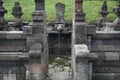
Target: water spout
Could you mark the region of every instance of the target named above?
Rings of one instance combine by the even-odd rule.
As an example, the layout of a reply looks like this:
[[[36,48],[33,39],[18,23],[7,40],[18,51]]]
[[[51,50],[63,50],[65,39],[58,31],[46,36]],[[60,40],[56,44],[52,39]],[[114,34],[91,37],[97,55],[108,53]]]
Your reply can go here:
[[[58,24],[57,29],[58,32],[64,31],[63,30],[64,25],[62,24]]]

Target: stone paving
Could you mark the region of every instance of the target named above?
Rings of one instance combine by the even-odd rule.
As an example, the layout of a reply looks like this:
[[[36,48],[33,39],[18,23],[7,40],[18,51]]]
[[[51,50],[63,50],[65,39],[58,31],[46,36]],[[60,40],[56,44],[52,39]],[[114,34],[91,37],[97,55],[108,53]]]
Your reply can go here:
[[[71,67],[70,63],[71,64],[70,62],[72,61],[69,59],[66,60],[65,58],[65,61],[63,57],[62,60],[59,61],[62,62],[64,63],[62,64],[58,62],[56,62],[56,59],[52,64],[49,64],[49,68],[48,73],[49,78],[46,80],[73,80],[71,78],[72,76]],[[57,60],[58,61],[60,60]]]

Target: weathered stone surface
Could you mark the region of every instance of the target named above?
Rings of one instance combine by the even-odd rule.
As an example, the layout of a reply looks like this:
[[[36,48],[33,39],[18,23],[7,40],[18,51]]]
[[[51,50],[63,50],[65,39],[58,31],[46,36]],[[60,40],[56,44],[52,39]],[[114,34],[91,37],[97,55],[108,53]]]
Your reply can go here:
[[[61,32],[61,30],[62,32],[64,27],[65,29],[65,21],[64,17],[65,9],[65,4],[59,3],[58,2],[55,6],[56,12],[56,20],[54,25],[55,29],[54,27],[53,31],[54,29]]]
[[[107,16],[108,12],[107,6],[107,2],[108,1],[104,0],[104,2],[100,12],[99,12],[101,16],[100,20],[98,23],[98,28],[96,25],[90,24],[84,24],[82,21],[80,22],[76,20],[77,18],[79,21],[79,17],[81,16],[76,16],[76,11],[74,14],[73,26],[72,43],[72,59],[73,75],[73,79],[76,80],[118,80],[120,79],[119,75],[120,75],[119,69],[120,65],[119,59],[120,61],[120,47],[119,24],[114,23],[109,23],[105,21],[105,17]],[[79,13],[81,9],[83,12],[82,8],[82,1],[84,0],[75,0],[75,9],[73,10],[77,11],[78,9]],[[119,15],[120,0],[118,2],[117,9],[116,7],[115,12],[119,19]],[[118,23],[119,20],[115,21]],[[79,5],[77,4],[81,4],[81,6]],[[75,55],[78,54],[78,56]],[[82,17],[81,19],[83,19]],[[87,51],[87,55],[86,53]]]
[[[41,57],[41,53],[43,52],[43,48],[41,44],[39,43],[34,43],[30,48],[30,49],[29,53],[31,57]]]
[[[37,60],[33,59],[35,60],[30,60],[30,62],[27,66],[27,79],[30,80],[45,80],[46,76],[46,72],[47,72],[46,66],[42,65],[40,64],[42,63],[38,63],[41,61],[39,61],[36,59]]]
[[[48,50],[47,35],[45,30],[46,26],[45,17],[44,4],[44,0],[35,0],[36,5],[36,9],[33,14],[32,16],[33,18],[31,19],[33,19],[31,23],[29,24],[29,28],[26,29],[30,30],[30,34],[27,37],[28,51],[30,52],[28,52],[30,56],[30,58],[26,66],[27,70],[27,75],[26,79],[31,80],[45,80],[47,74],[48,58]]]
[[[83,0],[75,0],[75,21],[78,22],[84,22],[85,20],[85,15],[86,15],[83,11]]]
[[[75,43],[77,44],[86,43],[87,37],[85,33],[85,29],[86,23],[82,23],[78,24],[76,23],[78,25],[75,25],[75,36],[74,34],[75,38]]]
[[[16,74],[4,74],[3,79],[4,80],[16,80]]]
[[[92,34],[96,34],[96,26],[94,25],[87,25],[85,28],[85,34],[91,35]]]
[[[33,17],[32,17],[33,21],[39,21],[39,22],[42,22],[45,21],[45,11],[35,11],[35,12],[34,11],[32,15]],[[34,24],[39,24],[39,23],[36,23],[34,22]],[[33,23],[32,23],[33,24]],[[40,23],[41,24],[41,23]]]
[[[71,50],[71,38],[70,40],[71,36],[71,33],[67,32],[64,33],[63,31],[60,35],[61,36],[60,40],[60,44],[59,51],[60,49],[60,54],[70,54]],[[48,38],[49,52],[50,54],[54,54],[58,53],[58,45],[59,47],[58,40],[58,34],[60,33],[55,32],[57,33],[52,32],[54,33],[50,33],[48,34]]]
[[[65,9],[65,5],[61,3],[57,3],[55,7],[56,7],[56,23],[63,23],[64,24],[65,23],[64,18]]]
[[[11,40],[2,40],[1,38],[0,43],[0,51],[3,52],[7,52],[11,51],[15,52],[19,52],[22,51],[20,52],[25,51],[26,45],[26,40],[23,39],[19,40],[15,40],[9,39]]]
[[[115,65],[111,66],[104,66],[98,65],[100,66],[95,66],[93,70],[94,73],[120,73],[120,69],[119,66],[113,66]]]
[[[112,24],[114,23],[104,22],[103,27],[102,26],[101,31],[114,31],[115,30],[115,26]]]
[[[82,11],[76,11],[75,17],[76,15],[75,21],[80,22],[84,22],[85,20],[85,16],[86,14]]]
[[[115,27],[114,25],[114,30],[116,31],[120,31],[120,25],[116,25]]]
[[[31,26],[24,26],[23,29],[23,33],[26,34],[33,34],[33,30]]]
[[[35,9],[36,11],[40,10],[41,11],[45,9],[45,1],[43,0],[34,0],[35,2]]]
[[[84,44],[80,44],[82,45],[75,45],[75,53],[76,57],[87,57],[89,53],[88,47]]]
[[[77,74],[76,75],[76,79],[74,80],[88,80],[88,76],[87,73],[79,73]]]
[[[99,74],[93,75],[93,80],[97,80],[95,79],[100,80],[107,80],[105,79],[110,80],[119,80],[120,78],[120,74],[110,73],[103,73]]]

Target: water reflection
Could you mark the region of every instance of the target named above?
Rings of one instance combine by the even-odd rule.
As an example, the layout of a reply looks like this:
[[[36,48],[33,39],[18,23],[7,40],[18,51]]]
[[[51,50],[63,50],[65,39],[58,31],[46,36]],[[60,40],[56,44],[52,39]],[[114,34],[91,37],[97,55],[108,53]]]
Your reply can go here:
[[[60,56],[60,58],[59,59],[52,55],[52,57],[50,54],[50,60],[49,58],[50,61],[48,73],[48,77],[49,76],[47,80],[71,80],[72,75],[71,74],[71,62],[70,64],[71,60],[71,57],[69,56]]]

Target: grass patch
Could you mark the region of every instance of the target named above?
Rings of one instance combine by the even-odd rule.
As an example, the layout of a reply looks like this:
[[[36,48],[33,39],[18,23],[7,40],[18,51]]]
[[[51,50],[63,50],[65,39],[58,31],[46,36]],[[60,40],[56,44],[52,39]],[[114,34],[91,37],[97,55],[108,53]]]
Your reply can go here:
[[[103,1],[85,1],[84,4],[84,10],[86,14],[86,20],[89,22],[94,22],[99,20],[99,13],[98,13],[101,8],[101,6],[103,3]],[[113,21],[116,17],[114,13],[113,12],[113,8],[117,7],[116,6],[116,1],[108,1],[108,5],[109,15],[107,17],[108,22],[109,21]]]
[[[34,0],[3,0],[4,2],[4,6],[6,10],[7,8],[8,12],[9,13],[5,14],[5,18],[8,20],[12,20],[13,18],[12,14],[10,13],[12,13],[12,9],[14,5],[14,2],[18,2],[16,1],[20,2],[21,6],[22,6],[23,12],[24,13],[22,17],[22,20],[25,21],[30,21],[32,20],[32,16],[31,15],[34,10]],[[55,4],[59,2],[64,3],[66,6],[65,19],[67,22],[71,22],[72,20],[73,10],[73,6],[74,0],[46,0],[46,4],[45,2],[46,8],[46,15],[47,21],[55,21],[55,15],[56,17],[55,8]],[[84,11],[86,14],[86,18],[87,22],[94,22],[99,20],[99,16],[98,12],[100,9],[103,2],[104,1],[84,1]],[[107,20],[109,21],[113,21],[114,20],[116,16],[114,15],[112,11],[115,6],[116,8],[116,1],[108,1],[108,6],[110,14],[107,16]]]

